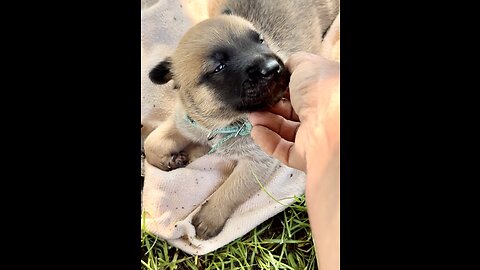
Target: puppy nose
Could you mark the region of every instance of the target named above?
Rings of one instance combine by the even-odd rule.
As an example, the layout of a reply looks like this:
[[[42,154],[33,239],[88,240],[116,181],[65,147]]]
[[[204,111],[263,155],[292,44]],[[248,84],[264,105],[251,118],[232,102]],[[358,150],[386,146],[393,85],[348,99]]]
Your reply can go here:
[[[275,73],[280,71],[281,67],[278,61],[274,58],[265,58],[267,59],[263,59],[260,61],[256,61],[247,71],[250,75],[252,77],[261,77],[265,78],[269,77]]]
[[[268,77],[276,72],[280,69],[280,66],[278,62],[274,59],[268,59],[262,63],[259,68],[259,73],[264,77]]]

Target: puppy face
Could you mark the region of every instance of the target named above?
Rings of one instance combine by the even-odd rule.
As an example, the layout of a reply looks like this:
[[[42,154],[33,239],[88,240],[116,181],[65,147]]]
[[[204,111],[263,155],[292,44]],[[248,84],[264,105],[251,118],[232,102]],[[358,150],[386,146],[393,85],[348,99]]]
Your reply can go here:
[[[263,39],[262,35],[247,21],[237,16],[222,15],[204,21],[191,28],[181,40],[174,54],[157,65],[150,73],[151,80],[156,83],[165,83],[173,78],[179,91],[180,97],[191,117],[196,120],[200,118],[221,119],[232,119],[243,113],[258,110],[274,104],[282,97],[288,85],[289,75],[280,58],[274,54]]]

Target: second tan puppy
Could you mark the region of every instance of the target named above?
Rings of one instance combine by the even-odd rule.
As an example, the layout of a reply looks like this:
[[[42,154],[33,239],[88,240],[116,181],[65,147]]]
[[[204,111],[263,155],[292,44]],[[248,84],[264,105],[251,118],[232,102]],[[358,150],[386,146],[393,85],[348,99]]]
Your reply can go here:
[[[266,108],[279,101],[288,87],[289,75],[283,63],[291,53],[302,50],[315,53],[319,52],[322,35],[338,12],[338,5],[327,5],[331,1],[311,0],[289,1],[288,0],[276,1],[266,0],[262,1],[234,0],[217,2],[216,11],[230,15],[218,15],[199,23],[188,30],[181,40],[174,54],[160,62],[150,73],[151,81],[160,84],[165,83],[173,79],[178,96],[174,115],[148,136],[145,142],[145,155],[149,163],[163,170],[169,170],[184,166],[193,159],[203,154],[209,149],[215,154],[225,156],[236,161],[236,166],[226,180],[201,208],[192,221],[199,239],[208,239],[217,235],[222,229],[227,220],[240,204],[260,190],[256,178],[264,184],[278,166],[279,161],[271,158],[256,146],[249,135],[251,126],[246,117],[246,113]]]

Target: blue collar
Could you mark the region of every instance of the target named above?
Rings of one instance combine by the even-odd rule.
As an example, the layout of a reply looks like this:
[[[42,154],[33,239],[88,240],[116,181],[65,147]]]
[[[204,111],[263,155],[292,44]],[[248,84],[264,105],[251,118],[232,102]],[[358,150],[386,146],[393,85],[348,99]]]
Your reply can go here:
[[[250,134],[252,127],[251,123],[247,119],[242,121],[238,121],[231,124],[225,127],[215,129],[209,132],[206,139],[210,140],[214,138],[218,134],[224,134],[227,135],[220,140],[220,141],[213,145],[211,149],[208,154],[215,152],[222,144],[231,139],[238,136],[247,136]],[[205,129],[196,122],[187,114],[185,114],[184,120],[195,127],[200,127]]]

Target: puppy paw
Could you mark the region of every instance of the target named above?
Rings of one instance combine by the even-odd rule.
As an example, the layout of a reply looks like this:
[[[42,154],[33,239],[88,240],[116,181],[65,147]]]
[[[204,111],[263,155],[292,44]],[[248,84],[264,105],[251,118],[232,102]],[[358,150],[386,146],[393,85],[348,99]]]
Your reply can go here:
[[[167,164],[167,170],[171,170],[179,168],[184,167],[188,164],[188,154],[183,151],[178,152],[180,153],[172,153],[170,158]]]
[[[212,209],[213,207],[209,204],[205,204],[200,210],[197,214],[193,217],[192,222],[195,228],[197,238],[204,240],[207,240],[218,235],[221,232],[228,217],[226,218],[222,217],[222,216],[217,209]]]
[[[146,160],[152,165],[164,171],[170,171],[178,168],[185,167],[188,163],[188,156],[186,152],[182,151],[179,152],[166,155],[159,156],[154,153],[149,154],[147,151],[146,156]]]

